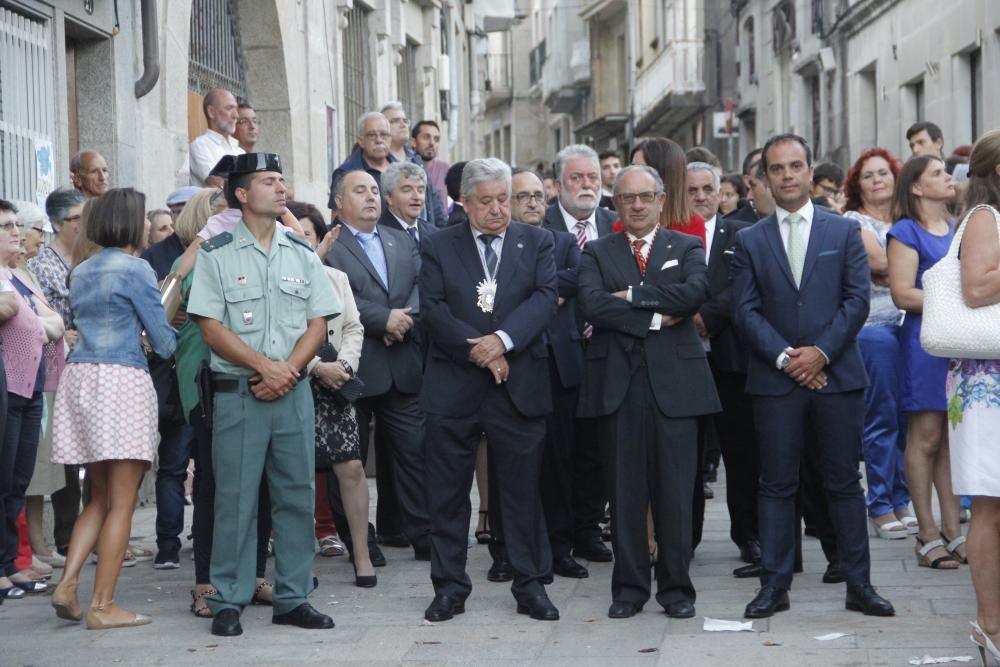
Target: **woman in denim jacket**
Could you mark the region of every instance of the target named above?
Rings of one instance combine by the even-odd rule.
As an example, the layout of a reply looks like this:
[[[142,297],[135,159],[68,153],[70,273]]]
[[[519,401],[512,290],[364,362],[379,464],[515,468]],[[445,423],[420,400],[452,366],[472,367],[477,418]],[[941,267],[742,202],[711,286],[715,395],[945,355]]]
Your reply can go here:
[[[132,254],[143,241],[145,196],[129,188],[111,190],[95,202],[85,235],[103,249],[74,268],[70,276],[70,301],[80,339],[69,357],[55,400],[52,451],[53,463],[84,464],[91,479],[91,499],[74,526],[64,574],[51,600],[58,616],[70,620],[82,619],[76,591],[80,569],[96,544],[98,557],[94,594],[86,619],[88,629],[101,629],[148,624],[152,619],[114,605],[113,596],[128,540],[139,481],[154,457],[157,434],[157,401],[140,341],[143,330],[157,355],[166,359],[174,353],[177,335],[167,321],[152,267]]]

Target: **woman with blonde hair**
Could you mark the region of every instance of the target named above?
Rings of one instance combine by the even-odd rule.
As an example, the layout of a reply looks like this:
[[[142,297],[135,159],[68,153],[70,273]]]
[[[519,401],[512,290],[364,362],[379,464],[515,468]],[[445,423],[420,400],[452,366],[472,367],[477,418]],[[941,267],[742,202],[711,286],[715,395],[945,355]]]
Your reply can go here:
[[[977,619],[973,624],[972,641],[978,645],[984,666],[987,653],[1000,662],[1000,552],[1000,449],[996,435],[1000,430],[1000,360],[955,359],[950,362],[947,384],[951,447],[951,475],[955,493],[972,496],[973,511],[968,536],[969,565],[977,601]],[[969,183],[965,198],[969,211],[964,221],[965,229],[959,252],[962,292],[967,306],[977,308],[1000,304],[1000,155],[1000,129],[984,134],[974,146],[969,161]],[[1000,332],[1000,317],[996,317],[995,329]]]

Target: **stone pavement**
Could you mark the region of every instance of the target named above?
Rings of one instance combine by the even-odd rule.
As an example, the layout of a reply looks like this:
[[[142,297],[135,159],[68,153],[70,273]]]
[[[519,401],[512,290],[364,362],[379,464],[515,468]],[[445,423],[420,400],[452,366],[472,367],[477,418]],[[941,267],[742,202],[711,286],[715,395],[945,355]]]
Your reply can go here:
[[[605,616],[610,602],[610,564],[589,563],[591,578],[580,580],[558,578],[548,590],[562,617],[559,622],[538,622],[516,613],[508,585],[488,582],[485,575],[490,563],[486,547],[475,545],[469,551],[469,571],[475,585],[464,615],[446,623],[428,624],[421,615],[432,596],[428,563],[414,561],[409,550],[385,548],[389,566],[377,569],[378,587],[364,590],[353,586],[353,571],[346,557],[315,559],[320,585],[310,602],[335,618],[335,630],[307,631],[270,624],[270,608],[252,606],[243,613],[244,636],[228,640],[211,636],[208,621],[193,617],[187,609],[194,576],[189,542],[185,544],[180,570],[157,571],[149,561],[123,571],[116,599],[127,607],[154,616],[153,624],[133,629],[94,632],[56,618],[45,595],[0,605],[0,665],[287,665],[307,662],[370,665],[600,665],[745,666],[896,666],[923,655],[977,657],[969,640],[969,619],[975,618],[974,598],[967,566],[953,573],[917,568],[911,539],[891,541],[872,538],[873,582],[896,606],[896,618],[872,618],[844,610],[844,585],[823,585],[820,580],[825,564],[817,540],[805,539],[805,574],[797,575],[791,595],[791,611],[754,623],[753,633],[703,633],[703,617],[738,620],[759,584],[754,580],[736,580],[729,573],[740,564],[730,538],[722,476],[714,500],[708,502],[704,538],[692,565],[692,577],[698,592],[696,619],[669,620],[653,601],[632,620],[610,620]],[[136,513],[133,533],[143,545],[154,548],[154,507],[142,507]],[[85,607],[95,568],[86,567],[81,584]],[[848,636],[820,642],[814,637],[839,631]]]

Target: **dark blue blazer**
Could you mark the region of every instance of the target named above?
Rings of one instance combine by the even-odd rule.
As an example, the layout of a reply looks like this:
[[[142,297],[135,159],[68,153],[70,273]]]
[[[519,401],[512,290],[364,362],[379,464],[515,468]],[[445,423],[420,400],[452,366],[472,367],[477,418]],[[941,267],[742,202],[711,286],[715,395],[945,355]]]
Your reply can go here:
[[[870,277],[868,262],[858,223],[815,207],[800,289],[795,286],[775,213],[738,233],[733,266],[733,320],[752,352],[748,370],[747,393],[756,395],[785,396],[798,385],[774,364],[784,348],[815,345],[825,352],[831,362],[825,369],[829,382],[822,392],[833,393],[852,391],[866,387],[868,380],[856,338],[869,313]]]
[[[546,336],[552,350],[561,386],[568,389],[578,386],[582,381],[583,362],[582,337],[576,317],[577,269],[581,255],[575,235],[552,230],[555,244],[554,255],[557,274],[558,294],[564,301],[558,308],[555,318],[546,330]]]
[[[469,223],[447,227],[423,239],[421,246],[422,263],[418,281],[423,329],[428,341],[428,351],[420,400],[427,413],[456,417],[468,416],[480,407],[494,382],[489,370],[480,368],[468,359],[471,346],[465,341],[503,330],[510,336],[515,346],[506,356],[510,369],[509,379],[504,385],[516,409],[527,417],[538,417],[552,411],[546,348],[541,335],[556,314],[558,298],[553,236],[546,230],[513,221],[506,230],[497,277],[498,287],[493,311],[485,314],[477,305],[477,284],[486,277]]]
[[[402,231],[409,237],[409,233],[405,230],[400,222],[385,205],[378,224]],[[439,228],[422,219],[418,219],[417,225],[419,237],[422,243],[425,238],[431,234],[435,233]]]

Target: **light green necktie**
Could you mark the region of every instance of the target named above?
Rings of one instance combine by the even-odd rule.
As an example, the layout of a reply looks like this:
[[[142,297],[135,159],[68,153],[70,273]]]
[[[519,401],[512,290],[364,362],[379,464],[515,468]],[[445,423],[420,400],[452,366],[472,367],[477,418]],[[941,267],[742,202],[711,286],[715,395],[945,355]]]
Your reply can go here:
[[[787,256],[792,273],[795,281],[796,287],[800,287],[805,258],[805,249],[799,224],[804,219],[799,213],[791,213],[783,220],[788,226]]]

